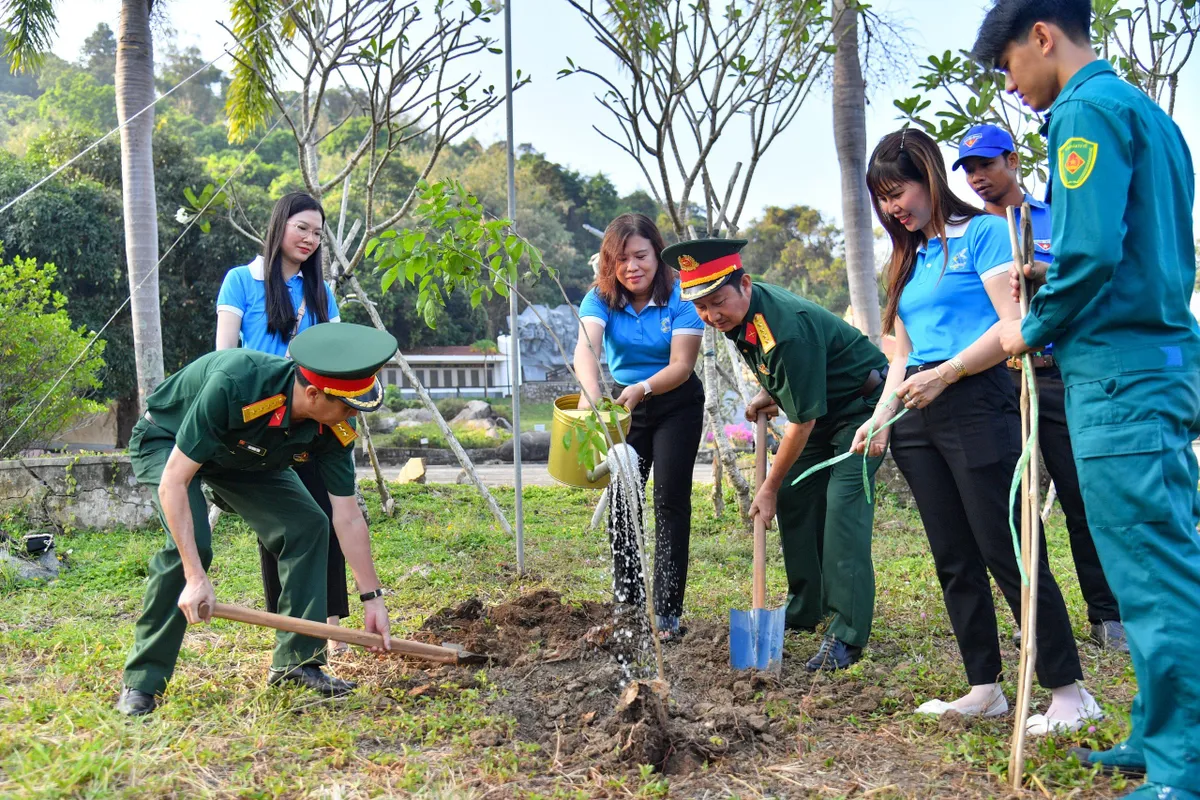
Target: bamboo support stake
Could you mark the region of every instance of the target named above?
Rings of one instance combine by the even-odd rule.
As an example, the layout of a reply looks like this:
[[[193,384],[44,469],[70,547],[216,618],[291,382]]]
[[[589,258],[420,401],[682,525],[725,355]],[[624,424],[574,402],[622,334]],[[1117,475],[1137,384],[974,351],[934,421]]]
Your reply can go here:
[[[1040,565],[1040,477],[1036,419],[1036,381],[1030,379],[1034,369],[1029,354],[1023,355],[1021,405],[1023,439],[1031,440],[1031,456],[1022,476],[1021,507],[1022,528],[1020,556],[1028,582],[1022,588],[1021,626],[1022,634],[1018,676],[1017,711],[1009,764],[1010,783],[1014,789],[1022,788],[1024,775],[1026,726],[1030,709],[1034,668],[1036,660],[1038,573]],[[1007,208],[1007,214],[1014,264],[1023,265],[1032,261],[1032,235],[1029,205],[1022,206],[1022,236],[1018,236],[1014,208]],[[1020,282],[1020,302],[1022,319],[1027,315],[1029,307],[1029,292],[1022,268]]]

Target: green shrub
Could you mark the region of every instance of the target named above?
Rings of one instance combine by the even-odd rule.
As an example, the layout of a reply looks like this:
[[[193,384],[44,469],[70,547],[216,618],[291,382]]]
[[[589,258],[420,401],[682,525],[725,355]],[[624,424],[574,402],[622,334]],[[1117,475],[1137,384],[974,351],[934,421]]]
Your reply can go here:
[[[450,420],[463,410],[467,406],[468,400],[456,397],[449,397],[434,402],[439,411],[446,420]]]
[[[403,410],[422,407],[423,405],[419,399],[415,398],[407,399],[402,396],[400,388],[394,385],[389,385],[385,387],[384,396],[384,404],[391,412],[398,412]]]
[[[80,358],[91,336],[85,327],[74,328],[66,310],[66,297],[52,289],[57,271],[54,263],[40,265],[33,259],[15,257],[10,264],[0,264],[0,377],[0,448],[12,437],[11,444],[0,452],[0,457],[8,457],[32,444],[53,439],[79,416],[103,411],[103,406],[87,398],[100,387],[99,375],[104,366],[102,356],[104,341],[98,341]]]
[[[417,426],[398,428],[392,433],[377,437],[376,446],[383,447],[447,449],[448,444],[435,424],[430,423]],[[488,437],[483,432],[455,426],[453,430],[460,444],[465,448],[476,449],[496,447],[511,438],[511,434],[501,429],[499,438]],[[420,443],[423,438],[429,441],[425,444]]]

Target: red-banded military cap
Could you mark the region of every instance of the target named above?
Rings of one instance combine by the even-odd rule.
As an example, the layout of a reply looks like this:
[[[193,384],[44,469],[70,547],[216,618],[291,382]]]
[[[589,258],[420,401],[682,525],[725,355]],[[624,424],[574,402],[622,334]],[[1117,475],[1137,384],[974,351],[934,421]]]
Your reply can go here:
[[[289,351],[304,379],[330,396],[338,398],[351,407],[363,411],[375,411],[383,401],[383,390],[376,377],[379,370],[397,353],[397,341],[391,334],[371,327],[347,323],[328,323],[310,326],[291,341]]]
[[[748,242],[743,239],[729,239],[708,238],[680,242],[664,249],[662,253],[663,262],[680,270],[681,298],[687,301],[699,299],[718,290],[732,279],[735,273],[743,268],[739,252]]]

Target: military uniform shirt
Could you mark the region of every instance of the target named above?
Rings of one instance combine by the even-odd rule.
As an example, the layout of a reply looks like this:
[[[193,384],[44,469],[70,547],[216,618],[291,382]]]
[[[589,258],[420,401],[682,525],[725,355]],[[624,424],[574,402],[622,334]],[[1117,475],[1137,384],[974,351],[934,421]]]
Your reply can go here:
[[[1048,284],[1035,294],[1021,332],[1033,348],[1053,340],[1067,374],[1073,354],[1082,366],[1087,353],[1114,347],[1158,346],[1171,341],[1195,346],[1198,326],[1187,305],[1193,290],[1195,268],[1192,217],[1195,189],[1193,161],[1178,126],[1141,91],[1120,79],[1106,61],[1098,60],[1075,73],[1050,109],[1042,132],[1049,131],[1049,180],[1046,198],[1052,209],[1052,236],[1055,258],[1048,271]],[[1161,181],[1164,175],[1175,175],[1177,180]]]
[[[353,496],[355,481],[352,420],[336,429],[309,420],[291,421],[291,395],[295,379],[295,363],[283,358],[246,349],[228,349],[204,355],[164,381],[146,401],[155,427],[173,436],[174,442],[187,457],[202,464],[201,475],[207,470],[277,471],[315,459],[330,495]],[[153,428],[142,441],[151,441]]]
[[[882,370],[887,364],[886,357],[858,329],[819,305],[776,286],[754,282],[746,318],[740,327],[724,334],[735,342],[743,358],[754,372],[760,384],[776,401],[790,422],[801,424],[837,413],[858,396],[872,370]]]

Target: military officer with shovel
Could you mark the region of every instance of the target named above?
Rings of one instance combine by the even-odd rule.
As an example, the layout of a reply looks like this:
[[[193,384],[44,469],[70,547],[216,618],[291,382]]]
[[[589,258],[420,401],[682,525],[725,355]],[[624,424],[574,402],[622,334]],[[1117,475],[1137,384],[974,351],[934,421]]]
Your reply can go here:
[[[367,526],[354,498],[353,416],[379,407],[383,394],[375,373],[396,353],[397,342],[389,333],[346,323],[314,326],[297,336],[291,344],[292,360],[244,349],[221,350],[201,357],[164,381],[148,399],[146,416],[134,427],[129,449],[138,481],[155,489],[153,500],[169,536],[165,547],[152,560],[143,611],[135,629],[135,642],[126,664],[118,711],[131,717],[152,712],[173,671],[187,624],[204,620],[217,602],[207,572],[213,555],[201,481],[254,528],[263,545],[280,559],[280,614],[316,621],[325,621],[328,519],[289,466],[315,460],[330,492],[335,530],[365,603],[365,629],[382,635],[385,650],[389,642],[389,621],[370,550]],[[293,683],[332,697],[350,692],[355,685],[325,674],[324,640],[281,631],[277,637],[268,683]]]
[[[693,302],[701,319],[730,338],[764,390],[747,405],[746,417],[753,421],[760,411],[772,416],[782,411],[787,419],[787,428],[767,477],[752,503],[751,514],[778,519],[789,588],[786,623],[789,628],[812,630],[827,617],[832,618],[818,653],[805,665],[811,671],[847,668],[858,660],[870,634],[875,592],[871,546],[874,507],[863,489],[863,456],[853,455],[792,485],[811,466],[848,452],[857,428],[870,418],[881,396],[887,359],[861,332],[824,308],[776,286],[752,281],[743,271],[739,253],[746,240],[703,239],[672,245],[663,251],[663,261],[681,269],[682,298]],[[882,460],[883,445],[873,445],[866,467],[871,480]]]

